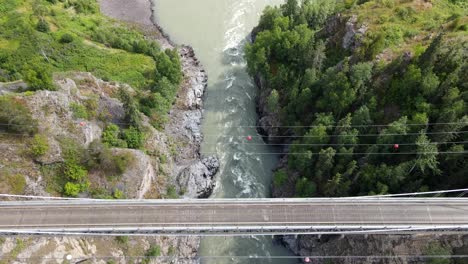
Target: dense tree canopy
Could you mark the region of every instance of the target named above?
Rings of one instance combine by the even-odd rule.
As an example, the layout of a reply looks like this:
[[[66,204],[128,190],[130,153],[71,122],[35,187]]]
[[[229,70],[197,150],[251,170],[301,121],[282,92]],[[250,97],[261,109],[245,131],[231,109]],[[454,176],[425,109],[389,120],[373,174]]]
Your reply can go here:
[[[245,48],[249,74],[264,81],[261,89],[267,90],[270,113],[279,119],[281,125],[295,127],[280,129],[286,143],[290,143],[287,167],[276,173],[275,187],[281,183],[286,183],[285,175],[300,175],[296,180],[296,196],[311,196],[315,195],[336,196],[396,193],[434,189],[465,187],[468,183],[468,164],[465,157],[468,119],[466,102],[467,96],[468,45],[466,32],[454,31],[449,33],[442,25],[430,33],[438,36],[428,41],[426,47],[414,42],[406,34],[419,25],[407,21],[418,21],[419,17],[430,13],[418,14],[408,1],[396,1],[394,6],[385,6],[382,1],[357,1],[366,3],[352,7],[330,1],[303,1],[289,0],[279,8],[267,7],[255,32],[254,42]],[[352,50],[343,48],[337,37],[326,30],[326,22],[337,18],[332,15],[337,12],[349,17],[355,12],[364,12],[370,6],[400,14],[395,20],[411,26],[380,26],[374,30],[370,30],[362,37],[360,46]],[[419,51],[413,52],[393,51],[400,54],[387,63],[375,57],[386,49],[403,43]],[[452,23],[453,17],[447,16],[445,21],[427,21],[442,24]],[[459,12],[460,8],[455,4],[445,3],[454,10],[445,12]]]

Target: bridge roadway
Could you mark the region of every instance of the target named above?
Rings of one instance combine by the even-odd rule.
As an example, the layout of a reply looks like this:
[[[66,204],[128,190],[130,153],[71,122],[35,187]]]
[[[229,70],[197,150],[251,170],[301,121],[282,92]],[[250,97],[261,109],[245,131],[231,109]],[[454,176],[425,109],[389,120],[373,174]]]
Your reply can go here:
[[[17,234],[61,234],[65,235],[132,234],[148,235],[153,234],[180,235],[235,235],[258,234],[315,234],[373,233],[388,232],[397,233],[420,232],[468,232],[468,198],[313,198],[311,199],[218,199],[196,200],[183,199],[179,200],[112,200],[30,201],[0,202],[0,233]]]

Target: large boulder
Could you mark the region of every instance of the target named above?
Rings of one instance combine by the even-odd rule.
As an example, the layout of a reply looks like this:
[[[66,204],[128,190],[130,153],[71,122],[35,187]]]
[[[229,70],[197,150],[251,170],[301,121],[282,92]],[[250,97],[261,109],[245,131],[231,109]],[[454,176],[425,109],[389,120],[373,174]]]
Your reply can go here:
[[[180,172],[177,176],[177,182],[179,187],[184,193],[184,197],[195,198],[208,198],[212,193],[215,186],[215,175],[219,168],[219,159],[213,156],[211,156],[195,162],[188,166]]]

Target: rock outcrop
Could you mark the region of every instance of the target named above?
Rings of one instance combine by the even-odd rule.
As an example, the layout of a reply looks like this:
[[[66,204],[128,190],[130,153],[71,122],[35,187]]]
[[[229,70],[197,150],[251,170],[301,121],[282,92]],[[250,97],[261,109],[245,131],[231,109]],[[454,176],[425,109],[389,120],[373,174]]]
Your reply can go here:
[[[183,169],[177,176],[177,181],[178,185],[181,189],[184,196],[192,198],[208,198],[214,190],[215,184],[214,177],[218,170],[219,166],[219,162],[217,158],[213,157],[208,157],[194,163]]]
[[[368,29],[368,26],[364,24],[357,28],[357,17],[358,16],[354,15],[346,22],[345,30],[345,34],[342,41],[342,47],[345,49],[349,49],[353,50],[359,47],[360,43],[361,37],[364,36]]]
[[[0,82],[0,95],[2,95],[12,93],[21,92],[27,90],[27,85],[25,82],[21,81],[16,81],[14,82],[4,83]]]

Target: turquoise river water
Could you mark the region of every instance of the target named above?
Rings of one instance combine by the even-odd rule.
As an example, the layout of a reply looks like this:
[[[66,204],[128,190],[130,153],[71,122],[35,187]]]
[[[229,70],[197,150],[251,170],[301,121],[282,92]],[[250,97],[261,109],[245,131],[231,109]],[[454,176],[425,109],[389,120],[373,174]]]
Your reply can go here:
[[[208,73],[209,79],[203,125],[204,139],[202,153],[215,153],[221,159],[221,167],[217,177],[218,182],[213,196],[219,198],[270,197],[271,173],[279,158],[274,155],[251,155],[247,153],[274,153],[275,149],[262,143],[254,127],[256,122],[255,99],[257,90],[246,72],[246,64],[243,58],[243,48],[250,32],[257,23],[264,6],[282,4],[282,0],[156,0],[155,9],[157,21],[175,42],[191,45]],[[272,237],[252,236],[248,237],[225,237],[203,238],[199,254],[203,263],[279,263],[283,264],[298,263],[295,259],[277,258],[248,259],[235,256],[290,256],[290,251],[273,241]],[[254,136],[252,142],[246,139],[247,134]],[[222,256],[222,258],[203,258],[208,256]]]

